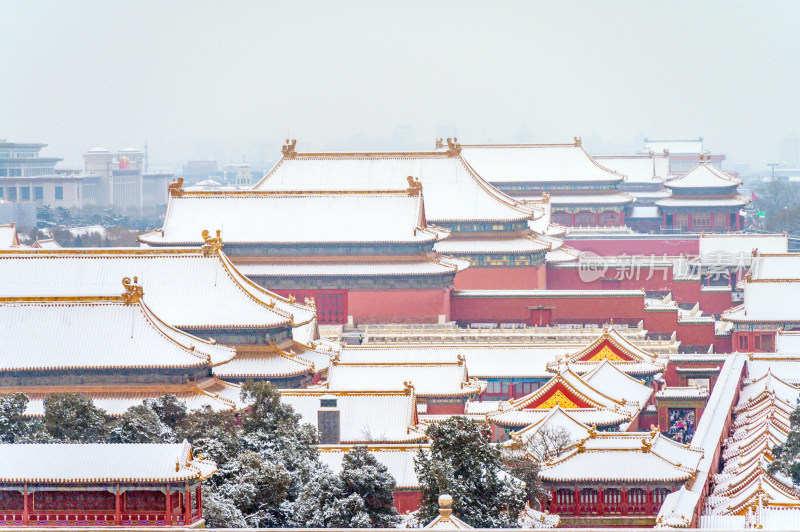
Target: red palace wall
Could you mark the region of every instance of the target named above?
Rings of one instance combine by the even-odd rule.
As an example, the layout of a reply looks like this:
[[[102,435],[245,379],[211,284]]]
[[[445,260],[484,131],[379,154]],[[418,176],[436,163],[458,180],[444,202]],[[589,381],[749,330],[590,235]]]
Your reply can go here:
[[[455,275],[455,289],[536,289],[545,287],[547,275],[547,269],[544,264],[537,266],[495,267],[479,267],[473,266]]]
[[[710,384],[712,389],[716,382],[718,374],[718,370],[714,372],[707,372],[699,371],[695,374],[684,372],[678,373],[677,368],[679,367],[683,369],[713,369],[722,367],[722,363],[717,361],[695,362],[687,361],[682,361],[678,362],[672,362],[666,366],[663,378],[668,387],[683,387],[687,386],[687,376],[708,375],[710,380]]]
[[[652,269],[642,267],[632,271],[618,268],[609,268],[602,276],[591,280],[592,275],[587,276],[588,271],[575,268],[550,267],[547,271],[547,288],[553,290],[607,290],[611,289],[630,290],[643,289],[649,291],[660,291],[671,290],[673,283],[673,273],[672,268],[657,268]],[[587,280],[581,280],[581,273]]]
[[[463,415],[465,406],[463,402],[458,401],[446,402],[437,402],[429,400],[428,399],[426,413],[428,415]]]
[[[733,352],[732,345],[732,336],[723,336],[715,337],[714,346],[714,351],[717,353],[729,353]]]
[[[701,310],[706,313],[718,315],[733,306],[731,295],[731,291],[719,292],[715,291],[711,292],[705,292],[701,291],[699,301]]]
[[[526,308],[538,306],[553,307],[550,315],[552,323],[580,322],[591,323],[603,323],[611,319],[621,322],[636,323],[644,318],[644,295],[638,295],[614,297],[606,296],[590,296],[574,297],[537,295],[520,297],[505,296],[501,294],[496,297],[453,297],[451,305],[451,320],[468,323],[477,322],[512,322],[531,323],[532,311]]]
[[[363,324],[384,322],[403,323],[438,323],[440,316],[444,316],[445,321],[450,319],[450,289],[440,289],[348,290],[348,314],[353,316],[355,323]]]
[[[590,251],[602,256],[635,255],[641,255],[661,257],[665,254],[672,256],[684,254],[699,255],[699,238],[677,238],[649,239],[641,238],[613,239],[609,238],[595,239],[567,239],[566,244],[576,249],[584,251]]]
[[[398,511],[399,514],[404,514],[408,512],[413,512],[419,509],[421,497],[421,491],[401,490],[397,490],[393,492],[394,498],[394,506]]]
[[[708,346],[715,343],[715,329],[713,324],[701,324],[679,323],[677,329],[677,336],[683,346]]]

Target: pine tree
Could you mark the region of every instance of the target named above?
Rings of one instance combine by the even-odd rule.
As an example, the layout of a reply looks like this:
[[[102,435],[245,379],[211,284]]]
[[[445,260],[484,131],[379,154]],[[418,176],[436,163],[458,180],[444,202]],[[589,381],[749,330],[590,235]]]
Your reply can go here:
[[[108,418],[104,410],[97,408],[91,399],[80,394],[61,393],[52,395],[44,400],[44,418],[43,427],[48,436],[58,441],[73,443],[98,443],[107,441],[108,433],[107,423]]]
[[[363,446],[358,446],[343,456],[342,470],[340,474],[344,495],[348,497],[354,494],[359,496],[363,502],[365,511],[369,518],[371,527],[378,528],[386,528],[395,526],[401,521],[394,506],[393,492],[397,482],[388,472],[386,466],[381,463]]]
[[[515,528],[519,526],[518,517],[524,506],[525,492],[521,482],[507,475],[502,469],[501,451],[498,445],[491,442],[491,435],[488,428],[474,421],[461,417],[452,417],[442,422],[433,424],[426,430],[431,442],[430,454],[420,451],[415,461],[415,468],[421,485],[422,497],[418,520],[428,522],[434,519],[438,513],[438,496],[447,493],[453,497],[453,513],[472,526],[478,528]]]
[[[0,442],[7,443],[12,443],[20,441],[28,434],[30,429],[24,415],[28,402],[27,395],[20,393],[14,394],[4,394],[0,395]]]
[[[800,400],[799,398],[798,405],[790,415],[790,429],[787,439],[783,444],[774,446],[771,452],[775,459],[769,465],[767,470],[771,473],[781,473],[786,475],[791,478],[794,484],[800,485]]]
[[[113,423],[110,432],[110,441],[114,443],[167,443],[175,441],[175,435],[167,425],[163,423],[158,415],[147,403],[131,407]]]

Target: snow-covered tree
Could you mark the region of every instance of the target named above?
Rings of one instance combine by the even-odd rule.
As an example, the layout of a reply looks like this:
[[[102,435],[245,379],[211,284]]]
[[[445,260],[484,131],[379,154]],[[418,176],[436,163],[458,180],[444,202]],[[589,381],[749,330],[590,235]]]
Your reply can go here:
[[[786,441],[782,444],[774,446],[771,452],[775,459],[769,464],[768,469],[770,473],[781,473],[787,475],[795,485],[800,485],[800,400],[798,400],[798,405],[790,415],[790,429]]]
[[[17,442],[26,436],[29,431],[28,424],[23,416],[28,403],[27,395],[20,393],[15,394],[4,394],[0,395],[0,442],[7,443],[12,443]]]
[[[432,424],[426,432],[431,441],[430,454],[420,451],[415,460],[415,468],[421,485],[422,497],[418,520],[428,522],[434,519],[438,513],[438,496],[445,493],[453,496],[453,512],[473,527],[488,528],[518,528],[518,516],[524,507],[525,491],[520,481],[509,476],[502,469],[501,451],[498,445],[491,442],[491,434],[487,427],[476,422],[462,417],[451,417],[444,421]]]
[[[114,443],[166,443],[175,441],[175,435],[167,425],[163,423],[158,414],[146,403],[131,407],[113,423],[110,432],[110,441]]]
[[[43,427],[48,436],[58,441],[76,443],[94,443],[107,441],[108,433],[107,423],[108,417],[104,410],[96,407],[90,398],[79,394],[62,393],[52,395],[44,400],[44,416]]]
[[[187,406],[173,394],[166,394],[157,398],[145,400],[145,404],[151,408],[158,416],[163,423],[170,428],[173,432],[177,432],[178,428],[185,419],[188,413]]]
[[[343,456],[342,470],[340,476],[345,496],[357,495],[362,499],[366,513],[369,517],[371,527],[378,528],[394,527],[401,521],[394,506],[393,492],[396,486],[396,481],[388,472],[386,466],[381,463],[363,446],[358,446]]]

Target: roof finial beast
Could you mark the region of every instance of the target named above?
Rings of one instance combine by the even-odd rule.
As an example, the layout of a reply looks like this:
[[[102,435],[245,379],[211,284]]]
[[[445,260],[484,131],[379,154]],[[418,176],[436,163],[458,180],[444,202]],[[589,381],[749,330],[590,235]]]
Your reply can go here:
[[[222,249],[223,246],[221,238],[221,231],[219,230],[216,231],[216,237],[212,238],[208,230],[202,230],[202,236],[204,244],[201,248],[203,255],[208,256],[215,254]]]
[[[408,176],[407,178],[408,186],[409,184],[408,192],[410,196],[417,196],[421,193],[422,189],[422,185],[418,178],[414,178],[413,176]]]
[[[138,277],[133,277],[132,281],[130,277],[125,277],[122,281],[125,291],[122,295],[125,304],[134,304],[139,302],[143,296],[143,288],[138,283]]]
[[[458,156],[461,152],[461,146],[457,138],[447,138],[448,152],[447,152],[449,156]]]
[[[281,150],[284,157],[287,158],[294,158],[296,154],[295,148],[297,143],[296,139],[286,139],[285,144],[283,145]]]
[[[184,181],[183,177],[179,177],[171,182],[168,187],[168,191],[169,195],[175,197],[179,197],[183,195],[184,191],[182,187]]]
[[[702,153],[699,154],[699,160],[701,164],[704,160],[704,154]]]
[[[435,149],[443,149],[444,147],[444,143],[443,138],[438,138],[436,139],[435,140]]]
[[[574,139],[574,144],[577,148],[578,147],[582,146],[582,137],[579,137],[575,136]]]

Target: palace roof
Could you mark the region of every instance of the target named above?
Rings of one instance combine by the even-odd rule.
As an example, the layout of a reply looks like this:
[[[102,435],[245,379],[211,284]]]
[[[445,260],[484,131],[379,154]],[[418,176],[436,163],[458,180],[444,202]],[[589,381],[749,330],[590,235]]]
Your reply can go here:
[[[58,443],[36,444],[0,444],[0,483],[60,483],[98,484],[139,482],[148,483],[185,482],[205,479],[217,471],[215,463],[192,453],[191,445],[185,439],[183,443],[171,444],[164,443],[150,444],[70,444]]]
[[[615,397],[619,397],[626,405],[634,404],[638,405],[638,410],[643,409],[649,401],[653,393],[652,387],[646,385],[641,381],[623,372],[617,364],[605,359],[582,377],[587,383],[599,390],[608,390]]]
[[[776,375],[780,375],[782,380],[793,385],[800,385],[800,331],[788,332],[779,330],[776,335],[776,353],[762,353],[750,355],[747,362],[748,379],[756,380],[770,372]]]
[[[362,261],[353,260],[307,261],[300,260],[250,263],[241,264],[237,267],[241,273],[249,277],[336,277],[367,276],[452,275],[469,267],[468,261],[437,255],[426,255],[412,256],[407,259],[392,261],[382,261],[378,260]]]
[[[503,253],[538,253],[551,249],[552,244],[536,236],[522,236],[515,234],[507,238],[450,238],[436,243],[434,247],[437,252],[447,255],[454,254],[454,255],[480,253],[498,254]]]
[[[614,191],[609,191],[605,193],[560,194],[554,193],[551,197],[551,205],[556,206],[583,205],[624,205],[634,202],[634,197],[626,193]]]
[[[732,197],[726,197],[718,198],[710,197],[684,198],[676,196],[672,196],[655,201],[655,205],[661,207],[732,207],[743,206],[747,204],[749,200],[741,196],[737,195]]]
[[[771,370],[762,376],[752,381],[746,386],[742,388],[739,397],[739,404],[736,409],[741,409],[748,403],[753,403],[758,400],[761,396],[768,395],[775,395],[783,401],[794,405],[800,395],[800,387],[788,383],[776,376]]]
[[[6,330],[14,333],[0,336],[0,371],[27,370],[101,368],[171,368],[213,366],[226,362],[236,355],[233,348],[208,342],[171,327],[154,315],[141,299],[126,303],[125,296],[98,297],[30,298],[0,298],[0,321]]]
[[[633,433],[604,433],[593,430],[588,437],[577,442],[571,450],[545,463],[541,468],[539,475],[542,480],[553,482],[597,481],[626,482],[674,482],[690,480],[694,477],[703,454],[702,450],[679,444],[663,436],[657,431]]]
[[[123,384],[105,387],[114,389],[101,391],[103,387],[82,387],[78,386],[62,387],[48,387],[46,392],[33,387],[8,389],[0,387],[0,393],[10,393],[21,392],[28,396],[29,400],[25,413],[26,416],[39,417],[44,415],[44,400],[52,394],[65,392],[79,393],[92,399],[95,406],[102,409],[110,416],[120,416],[133,406],[141,405],[145,400],[156,399],[168,393],[173,395],[191,411],[207,407],[215,411],[238,410],[246,406],[240,401],[240,386],[212,378],[197,382],[179,386],[163,385],[140,386],[133,384]]]
[[[107,248],[55,250],[24,250],[0,252],[0,297],[77,297],[102,294],[111,295],[120,293],[120,278],[136,275],[146,291],[148,306],[164,321],[180,329],[271,328],[291,325],[316,327],[315,310],[272,293],[254,284],[239,272],[222,252],[204,253],[196,249]]]
[[[749,272],[749,280],[771,280],[794,279],[800,278],[800,253],[793,253],[779,252],[775,254],[763,254],[760,247],[756,254],[751,256],[746,264],[752,262]],[[780,235],[783,236],[779,244],[780,247],[785,247],[787,243],[786,235]]]
[[[422,441],[425,437],[424,433],[417,429],[416,398],[413,388],[407,388],[403,391],[367,391],[313,390],[281,390],[281,400],[292,407],[302,417],[301,421],[317,426],[321,399],[335,399],[340,413],[340,443],[408,443]]]
[[[699,253],[701,263],[705,265],[732,266],[745,266],[750,264],[753,258],[752,253],[755,249],[761,254],[784,254],[788,252],[788,240],[786,234],[711,234],[701,233],[699,240]],[[763,267],[772,270],[772,265],[780,268],[783,261],[779,259],[775,261],[771,257],[764,260],[765,264],[759,266],[759,270]],[[753,271],[754,276],[760,271]]]
[[[599,183],[618,183],[624,180],[624,176],[599,164],[584,150],[578,138],[573,144],[520,144],[462,145],[462,156],[483,178],[492,183],[523,183],[527,182],[542,183],[576,183],[580,182]]]
[[[11,223],[6,225],[0,225],[0,249],[11,249],[20,245],[15,224]]]
[[[56,240],[52,238],[48,239],[41,239],[37,238],[31,246],[32,248],[39,249],[62,249],[62,245],[61,247]]]
[[[772,322],[783,323],[800,322],[800,279],[781,279],[767,280],[763,279],[755,280],[746,278],[743,284],[744,292],[744,304],[724,311],[721,315],[721,320],[736,322]],[[775,304],[781,301],[785,304]]]
[[[203,245],[203,230],[220,230],[225,244],[360,243],[415,243],[434,242],[447,236],[448,231],[426,226],[422,194],[417,190],[324,192],[262,191],[231,192],[183,192],[170,194],[163,228],[139,235],[139,242],[156,245]],[[402,185],[402,177],[396,183]]]
[[[408,176],[418,177],[422,185],[427,219],[434,222],[479,221],[520,221],[542,216],[540,209],[511,198],[493,188],[472,169],[455,150],[451,152],[363,153],[296,153],[292,147],[253,189],[258,190],[393,190]]]
[[[570,370],[566,369],[557,374],[537,390],[519,399],[511,399],[507,402],[501,402],[498,410],[487,415],[487,421],[501,426],[520,427],[536,423],[545,415],[547,410],[557,405],[566,410],[577,420],[587,425],[612,426],[630,420],[644,405],[639,403],[634,396],[631,401],[623,399],[620,394],[624,394],[626,390],[599,390]]]
[[[590,426],[581,422],[571,415],[568,410],[562,409],[560,405],[557,405],[548,411],[546,415],[534,423],[520,430],[511,433],[511,439],[502,444],[506,447],[518,448],[522,445],[526,445],[532,441],[540,434],[545,434],[550,431],[565,431],[569,436],[571,442],[588,437],[592,429]]]
[[[552,371],[557,371],[560,364],[569,364],[571,370],[578,374],[582,374],[592,370],[601,362],[605,360],[611,361],[613,365],[623,372],[630,375],[642,375],[653,374],[663,371],[667,363],[658,359],[654,354],[647,352],[633,344],[630,340],[621,334],[614,326],[605,328],[600,336],[584,348],[572,353],[561,359],[548,363],[547,368]]]
[[[741,184],[742,181],[724,172],[709,162],[701,162],[686,174],[679,177],[671,179],[665,182],[665,186],[671,189],[716,188],[734,188]]]
[[[415,467],[415,460],[421,448],[425,453],[430,448],[426,445],[416,444],[409,445],[405,444],[374,445],[368,444],[367,449],[376,459],[387,468],[388,472],[396,480],[396,489],[405,490],[419,490],[420,486]],[[355,446],[330,446],[320,445],[318,449],[320,461],[330,467],[333,472],[338,474],[342,469],[343,459],[346,453],[352,450]]]
[[[669,158],[667,154],[655,154],[651,152],[649,154],[631,155],[596,155],[592,158],[601,165],[627,177],[626,184],[645,184],[649,183],[662,184],[669,174]]]

